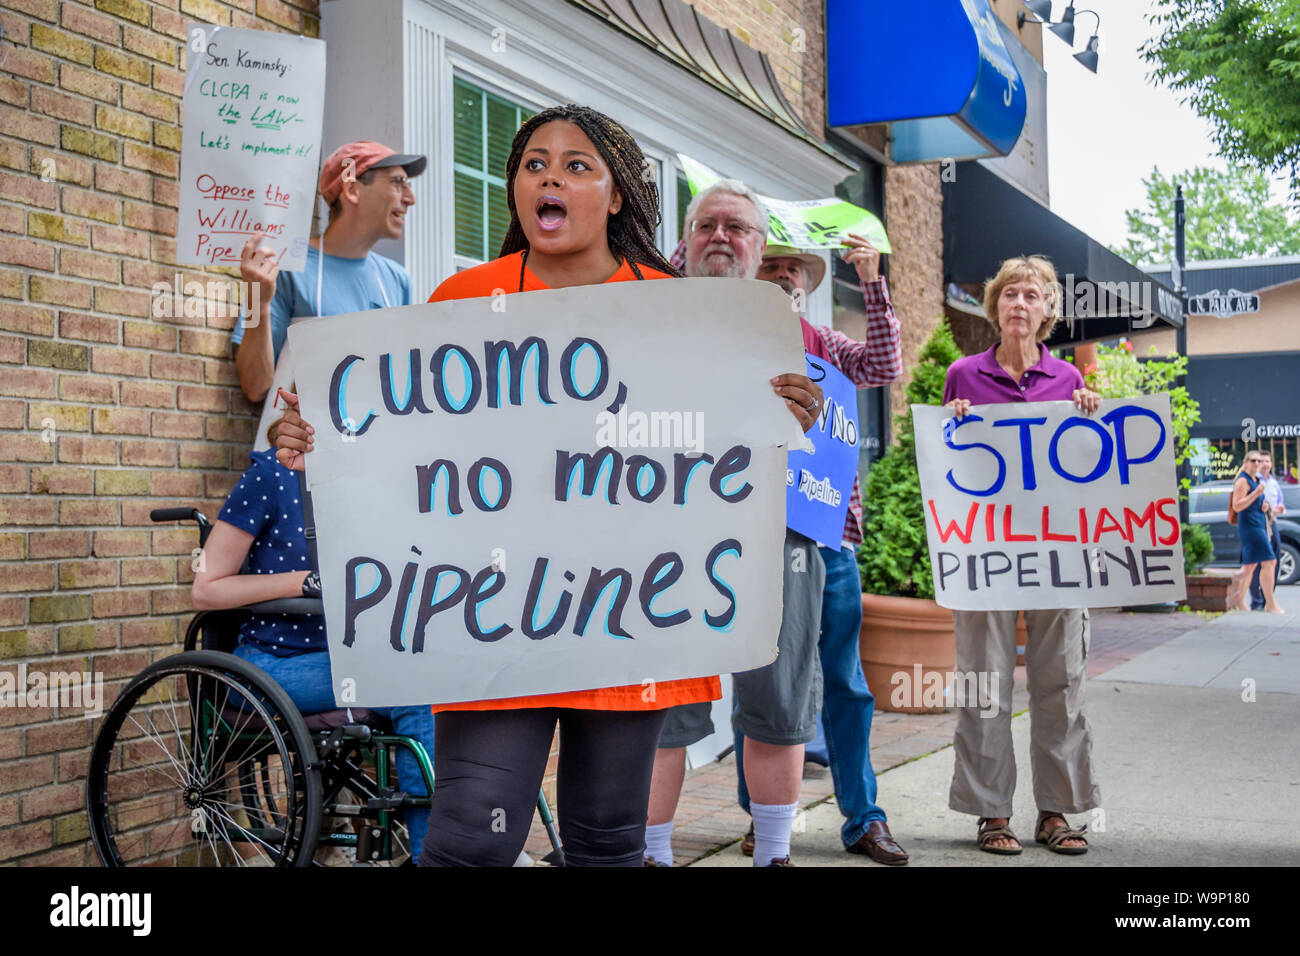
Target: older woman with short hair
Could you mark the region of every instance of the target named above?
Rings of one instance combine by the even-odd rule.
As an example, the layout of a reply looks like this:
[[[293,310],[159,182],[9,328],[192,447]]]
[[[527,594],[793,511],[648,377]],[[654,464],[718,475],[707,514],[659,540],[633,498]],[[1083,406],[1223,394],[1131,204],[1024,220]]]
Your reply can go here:
[[[1034,838],[1060,854],[1086,853],[1085,827],[1071,828],[1063,814],[1084,812],[1099,805],[1100,797],[1091,757],[1091,732],[1084,710],[1089,622],[1087,608],[1024,610],[1028,636],[1025,650],[1031,718],[1031,761],[1034,793],[1039,812]],[[1085,387],[1081,374],[1072,364],[1052,357],[1044,344],[1060,315],[1059,285],[1053,265],[1043,257],[1031,256],[1006,260],[985,288],[985,314],[999,332],[1000,342],[987,351],[958,360],[948,369],[943,400],[961,418],[976,404],[1070,400],[1087,415],[1099,408],[1100,396]],[[1009,826],[1017,772],[1010,725],[1016,649],[1017,610],[953,611],[956,639],[956,668],[959,673],[997,674],[997,713],[987,718],[974,703],[959,709],[954,741],[955,767],[948,803],[952,809],[978,816],[978,848],[994,854],[1020,854],[1022,845]]]

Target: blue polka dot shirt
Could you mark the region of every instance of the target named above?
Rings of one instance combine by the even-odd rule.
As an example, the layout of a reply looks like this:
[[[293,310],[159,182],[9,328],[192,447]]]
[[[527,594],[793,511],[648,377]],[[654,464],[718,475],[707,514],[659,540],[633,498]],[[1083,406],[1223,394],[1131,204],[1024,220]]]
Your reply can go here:
[[[267,574],[311,569],[297,475],[276,462],[273,449],[250,453],[251,464],[229,496],[217,519],[254,536],[245,573]],[[254,615],[241,626],[240,642],[280,656],[291,656],[305,652],[325,650],[327,646],[323,617],[304,615]]]

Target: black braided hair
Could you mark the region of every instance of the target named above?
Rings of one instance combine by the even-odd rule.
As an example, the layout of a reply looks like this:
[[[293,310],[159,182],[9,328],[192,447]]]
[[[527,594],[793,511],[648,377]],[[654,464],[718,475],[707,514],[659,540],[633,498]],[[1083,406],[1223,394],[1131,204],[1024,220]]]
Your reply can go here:
[[[524,151],[533,133],[548,122],[567,121],[579,127],[589,138],[610,170],[615,185],[621,192],[623,201],[619,212],[608,218],[607,239],[611,252],[617,257],[628,262],[638,279],[642,278],[637,265],[642,264],[676,277],[681,275],[654,245],[654,232],[660,220],[657,186],[652,177],[642,174],[647,167],[643,153],[633,137],[615,121],[590,107],[569,104],[546,109],[525,121],[516,134],[507,161],[505,175],[510,222],[501,247],[500,256],[528,250],[529,244],[519,220],[513,189]]]

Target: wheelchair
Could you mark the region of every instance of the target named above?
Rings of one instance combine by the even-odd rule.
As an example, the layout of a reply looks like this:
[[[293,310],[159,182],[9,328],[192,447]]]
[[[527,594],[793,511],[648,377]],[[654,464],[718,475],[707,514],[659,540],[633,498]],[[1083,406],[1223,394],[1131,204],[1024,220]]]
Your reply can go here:
[[[324,856],[359,865],[397,865],[418,856],[421,848],[408,846],[403,812],[430,806],[432,800],[396,789],[395,754],[403,747],[416,759],[429,795],[435,790],[432,762],[420,741],[395,733],[383,715],[355,707],[303,716],[280,686],[262,670],[233,654],[242,621],[254,614],[323,614],[320,599],[294,598],[197,613],[187,626],[183,652],[156,661],[129,682],[106,712],[91,753],[86,791],[90,838],[101,863],[107,867],[147,865],[210,866],[325,866]],[[212,526],[198,509],[164,508],[150,512],[154,522],[195,520],[203,546]],[[563,866],[563,853],[552,813],[543,792],[536,806],[553,848],[546,861]]]

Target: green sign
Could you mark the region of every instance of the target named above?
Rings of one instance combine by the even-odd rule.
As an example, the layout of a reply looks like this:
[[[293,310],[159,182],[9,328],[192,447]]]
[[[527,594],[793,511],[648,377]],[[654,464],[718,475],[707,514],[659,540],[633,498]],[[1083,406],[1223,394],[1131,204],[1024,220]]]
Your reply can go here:
[[[782,200],[758,194],[769,211],[769,242],[807,250],[841,249],[849,232],[864,237],[882,253],[891,253],[892,249],[883,225],[878,218],[866,210],[838,198],[831,198],[800,201]],[[723,178],[710,168],[682,154],[677,153],[691,191],[694,195]]]

